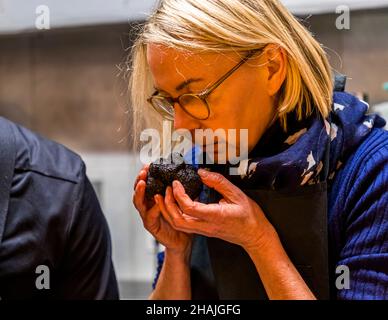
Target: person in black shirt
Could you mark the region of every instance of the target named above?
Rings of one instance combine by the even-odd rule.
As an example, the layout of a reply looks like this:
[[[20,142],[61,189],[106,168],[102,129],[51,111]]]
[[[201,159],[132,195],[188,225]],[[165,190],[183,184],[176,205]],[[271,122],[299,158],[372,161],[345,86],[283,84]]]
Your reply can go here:
[[[86,175],[85,165],[79,156],[59,144],[49,141],[30,131],[5,119],[0,117],[0,296],[1,300],[14,299],[119,299],[118,288],[111,257],[111,243],[109,229],[92,186]]]

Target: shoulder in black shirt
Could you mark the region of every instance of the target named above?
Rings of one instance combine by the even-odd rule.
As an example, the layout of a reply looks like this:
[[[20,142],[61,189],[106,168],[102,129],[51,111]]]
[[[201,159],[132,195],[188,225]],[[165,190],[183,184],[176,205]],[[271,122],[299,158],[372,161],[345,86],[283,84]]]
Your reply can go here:
[[[63,146],[43,138],[32,132],[5,119],[0,117],[0,266],[0,296],[3,300],[12,299],[118,299],[117,283],[111,259],[111,241],[107,224],[92,186],[86,175],[85,166],[80,157]],[[45,266],[49,273],[49,289],[39,289],[36,282],[40,275],[38,266]]]

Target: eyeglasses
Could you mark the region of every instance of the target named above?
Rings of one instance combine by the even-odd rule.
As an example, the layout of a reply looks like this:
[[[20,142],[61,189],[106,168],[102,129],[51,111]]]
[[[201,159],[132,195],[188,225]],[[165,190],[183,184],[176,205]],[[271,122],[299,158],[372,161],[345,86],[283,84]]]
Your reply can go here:
[[[175,112],[174,106],[177,102],[185,113],[198,120],[205,120],[209,118],[210,114],[210,106],[207,97],[218,87],[241,66],[257,52],[263,49],[257,49],[248,52],[248,53],[242,60],[222,77],[207,89],[198,94],[188,93],[183,94],[176,98],[161,95],[157,90],[150,98],[146,99],[157,112],[161,114],[165,119],[174,120]]]

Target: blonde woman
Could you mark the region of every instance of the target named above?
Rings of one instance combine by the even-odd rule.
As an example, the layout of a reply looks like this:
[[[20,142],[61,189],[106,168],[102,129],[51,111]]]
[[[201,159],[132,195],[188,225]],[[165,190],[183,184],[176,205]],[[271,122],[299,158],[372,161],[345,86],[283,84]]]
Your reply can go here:
[[[144,198],[148,165],[142,169],[135,183],[134,203],[148,231],[166,248],[158,257],[161,264],[150,299],[384,299],[388,297],[388,243],[387,239],[388,197],[388,133],[382,129],[386,122],[376,114],[366,114],[368,105],[344,91],[340,81],[333,89],[333,77],[326,55],[318,42],[278,0],[162,0],[144,25],[133,47],[130,85],[136,128],[140,128],[141,115],[148,119],[171,119],[176,129],[248,129],[248,157],[238,164],[239,175],[229,175],[231,164],[206,166],[198,171],[205,186],[197,202],[191,200],[180,183],[176,182],[150,204]],[[154,118],[155,109],[162,117]],[[237,149],[242,142],[237,140]]]

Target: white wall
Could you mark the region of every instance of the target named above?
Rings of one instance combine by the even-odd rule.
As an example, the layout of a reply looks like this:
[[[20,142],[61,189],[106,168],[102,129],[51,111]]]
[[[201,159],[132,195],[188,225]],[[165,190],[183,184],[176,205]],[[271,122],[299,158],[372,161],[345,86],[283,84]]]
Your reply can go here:
[[[136,20],[144,20],[158,1],[154,0],[59,0],[0,0],[0,34],[13,33],[27,31],[36,31],[35,22],[37,15],[35,11],[39,5],[46,5],[50,10],[50,16],[51,28],[56,28],[72,26],[94,25],[112,23],[123,23]],[[348,5],[352,10],[368,8],[374,8],[388,6],[388,0],[286,0],[282,0],[285,5],[293,12],[297,14],[314,14],[328,12],[335,12],[335,8],[339,5]]]
[[[355,10],[372,8],[387,7],[388,5],[388,0],[281,0],[285,6],[289,8],[294,14],[306,15],[311,14],[334,13],[337,7],[342,5],[349,6],[350,10]]]
[[[27,31],[36,31],[35,22],[37,16],[36,12],[36,8],[41,5],[46,5],[50,11],[50,20],[51,28],[57,28],[73,26],[95,25],[113,23],[124,23],[129,21],[144,20],[149,13],[156,2],[155,0],[59,0],[0,0],[0,33],[13,33]]]

